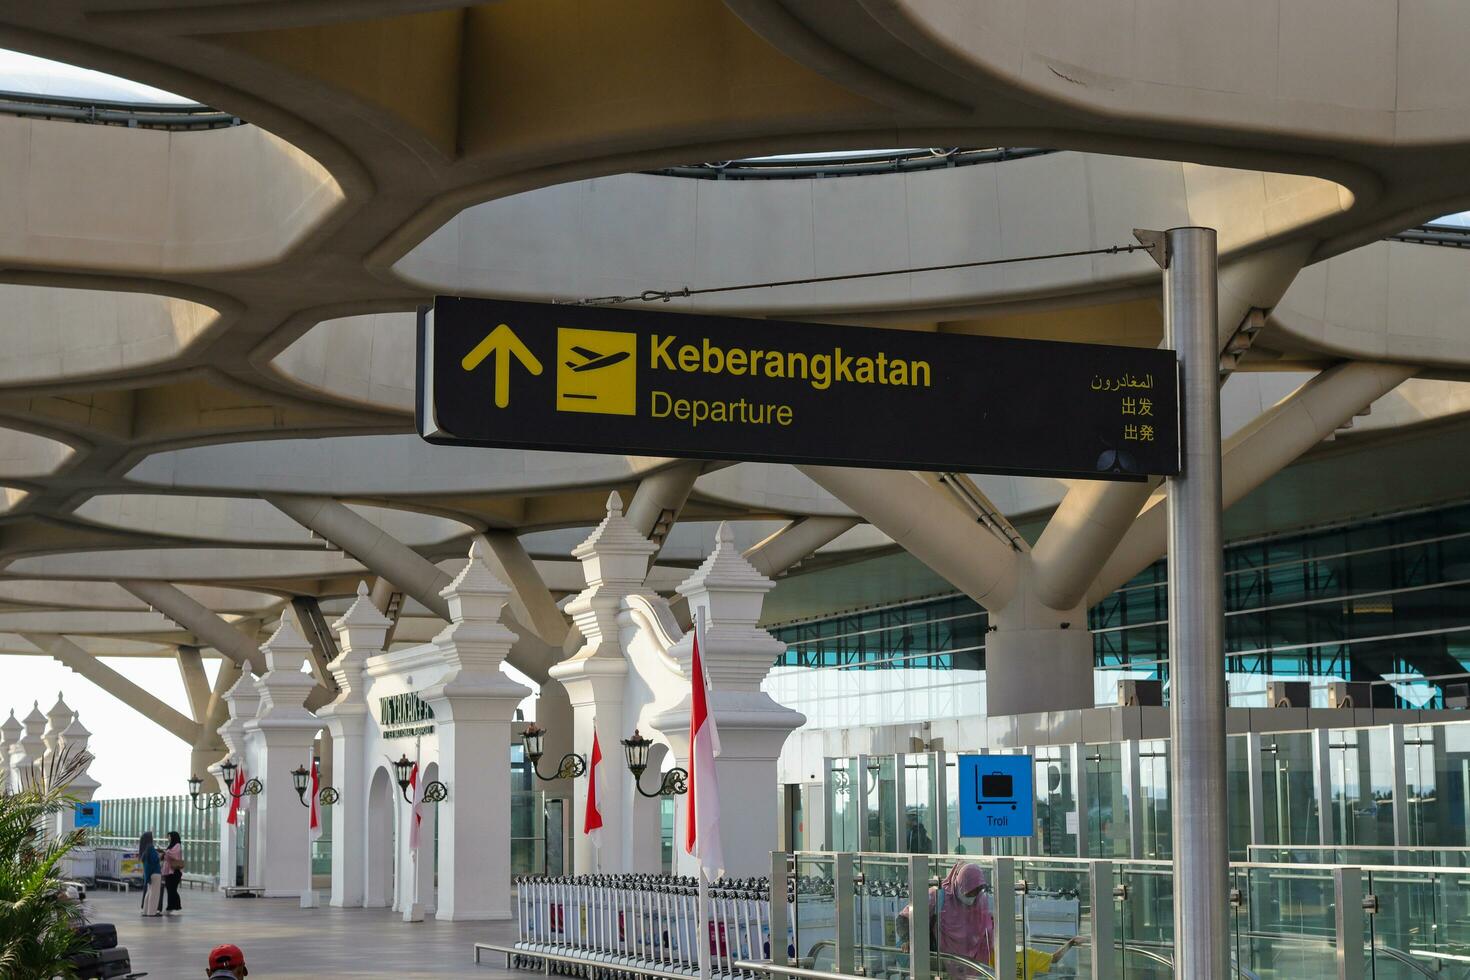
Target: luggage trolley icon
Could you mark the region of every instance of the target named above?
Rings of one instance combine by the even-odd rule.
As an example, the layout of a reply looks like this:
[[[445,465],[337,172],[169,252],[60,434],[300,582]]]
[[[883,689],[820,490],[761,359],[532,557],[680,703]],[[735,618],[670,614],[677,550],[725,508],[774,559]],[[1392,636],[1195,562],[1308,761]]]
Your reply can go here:
[[[1003,773],[993,772],[986,774],[981,774],[978,782],[976,804],[977,808],[988,806],[1008,806],[1013,810],[1017,809],[1012,775]]]

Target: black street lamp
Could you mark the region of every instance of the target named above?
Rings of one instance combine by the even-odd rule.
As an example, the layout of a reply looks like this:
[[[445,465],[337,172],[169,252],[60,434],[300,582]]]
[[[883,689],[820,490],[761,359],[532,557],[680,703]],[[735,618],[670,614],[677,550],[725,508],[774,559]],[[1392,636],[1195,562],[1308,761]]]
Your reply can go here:
[[[311,773],[303,766],[298,766],[291,774],[293,778],[293,785],[298,795],[299,800],[304,807],[310,808],[307,798]],[[321,787],[317,795],[318,800],[322,806],[330,806],[339,801],[340,795],[336,789],[330,786]],[[313,757],[313,770],[319,772],[321,759]]]
[[[409,794],[409,789],[411,782],[411,776],[415,763],[407,758],[406,754],[393,764],[395,771],[395,777],[405,801],[412,803],[412,799]],[[438,780],[429,782],[424,788],[423,801],[435,803],[440,802],[447,798],[448,794],[447,786]]]
[[[539,727],[533,723],[527,726],[521,735],[526,756],[530,761],[533,774],[541,781],[550,781],[580,777],[585,774],[587,766],[584,758],[574,753],[569,753],[563,757],[555,774],[551,776],[543,776],[539,770],[539,763],[544,751],[545,729]]]
[[[263,791],[263,787],[259,779],[253,777],[246,782],[239,793],[234,792],[235,778],[239,768],[231,759],[227,759],[221,766],[221,775],[226,792],[235,799],[239,799],[247,795],[257,795]],[[196,781],[191,779],[191,786]]]
[[[188,780],[191,802],[194,808],[202,812],[210,809],[222,807],[225,803],[225,797],[222,793],[216,792],[205,794],[201,802],[201,791],[202,779],[196,775],[192,775]]]
[[[633,736],[622,740],[628,768],[634,777],[635,786],[640,794],[649,798],[656,798],[687,794],[688,771],[682,768],[676,767],[663,773],[661,784],[656,792],[646,792],[641,785],[641,777],[647,766],[651,740],[642,736],[636,728]]]

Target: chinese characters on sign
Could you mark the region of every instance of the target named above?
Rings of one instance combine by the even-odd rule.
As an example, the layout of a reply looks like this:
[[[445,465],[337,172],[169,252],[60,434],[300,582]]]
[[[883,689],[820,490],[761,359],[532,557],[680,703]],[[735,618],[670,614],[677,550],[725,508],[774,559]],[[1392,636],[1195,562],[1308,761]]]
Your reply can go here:
[[[1135,375],[1127,372],[1115,377],[1092,376],[1090,389],[1100,394],[1104,400],[1101,407],[1103,414],[1110,414],[1115,404],[1122,420],[1120,445],[1109,449],[1116,466],[1125,471],[1132,470],[1135,464],[1130,448],[1121,444],[1143,444],[1154,443],[1158,437],[1155,421],[1154,375],[1150,373]]]

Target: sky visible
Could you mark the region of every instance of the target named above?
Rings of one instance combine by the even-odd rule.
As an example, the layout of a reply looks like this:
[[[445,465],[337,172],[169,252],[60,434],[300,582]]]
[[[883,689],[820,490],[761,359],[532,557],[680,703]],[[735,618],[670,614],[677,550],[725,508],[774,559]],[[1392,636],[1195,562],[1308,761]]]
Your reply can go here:
[[[101,99],[112,101],[190,104],[192,100],[136,82],[95,71],[12,51],[0,50],[0,90],[26,93]]]
[[[89,749],[96,758],[89,772],[101,785],[98,798],[186,794],[191,747],[89,681],[47,656],[0,655],[0,723],[12,709],[21,721],[38,701],[43,714],[52,708],[60,691],[69,707],[80,712],[82,722],[92,734]],[[163,658],[111,657],[100,660],[186,715],[191,716],[176,661]],[[218,669],[218,660],[207,656],[204,661],[211,684]]]

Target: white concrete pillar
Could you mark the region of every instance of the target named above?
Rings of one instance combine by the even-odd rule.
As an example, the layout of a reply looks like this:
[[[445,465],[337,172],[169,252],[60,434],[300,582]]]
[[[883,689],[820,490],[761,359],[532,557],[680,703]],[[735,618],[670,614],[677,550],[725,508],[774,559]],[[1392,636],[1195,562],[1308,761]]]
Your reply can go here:
[[[678,586],[696,619],[703,609],[707,625],[701,655],[710,683],[709,709],[717,727],[722,750],[716,761],[721,804],[721,832],[727,875],[734,877],[758,876],[769,871],[770,853],[778,842],[777,760],[790,733],[805,722],[804,716],[780,705],[759,687],[785,645],[757,626],[764,596],[776,583],[757,572],[735,547],[729,524],[720,524],[715,549],[690,579]],[[687,769],[691,700],[686,696],[676,708],[656,716],[652,721]],[[693,636],[689,633],[668,651],[689,677]],[[679,845],[676,849],[676,870],[690,874],[694,865]],[[681,796],[675,837],[681,839],[687,796]]]
[[[291,772],[299,766],[311,767],[312,746],[322,722],[303,706],[315,686],[314,678],[300,670],[311,653],[310,645],[285,617],[275,632],[262,647],[268,670],[258,681],[261,691],[260,712],[244,726],[248,738],[255,742],[256,772],[264,787],[255,804],[259,833],[254,843],[260,848],[260,884],[266,897],[300,896],[310,886],[309,812],[297,796]]]
[[[623,846],[632,790],[622,761],[620,739],[631,733],[624,721],[624,696],[629,668],[622,648],[618,621],[624,598],[635,593],[653,596],[643,586],[655,546],[623,515],[621,498],[615,493],[608,497],[604,519],[572,553],[583,565],[587,587],[565,606],[585,642],[571,658],[551,667],[551,676],[566,688],[575,718],[574,752],[590,758],[594,726],[599,736],[605,764],[598,805],[603,819],[603,848],[595,852],[583,830],[588,782],[583,778],[575,782],[573,799],[573,868],[577,874],[630,871]]]
[[[257,677],[248,671],[240,671],[235,682],[223,695],[228,718],[217,730],[226,748],[227,758],[244,768],[246,780],[258,775],[253,770],[253,754],[244,727],[258,715],[260,696]],[[235,826],[227,823],[231,800],[229,793],[233,787],[223,786],[227,802],[218,812],[221,845],[218,878],[221,889],[237,885],[236,865],[239,834],[245,833],[248,841],[253,825],[254,799],[242,799],[241,806],[246,815]],[[247,842],[247,863],[241,884],[249,885],[259,881],[255,865],[258,849]]]
[[[333,811],[331,905],[335,907],[360,907],[364,904],[367,851],[368,785],[358,783],[367,773],[365,738],[370,710],[365,697],[363,673],[366,659],[380,654],[392,622],[372,604],[365,582],[359,584],[356,600],[332,626],[338,638],[339,654],[328,666],[340,689],[336,698],[318,712],[331,734],[333,786],[342,794]]]
[[[1094,656],[1092,637],[1088,629],[1086,607],[1080,604],[1068,610],[1048,607],[1037,595],[1032,567],[1024,562],[1018,565],[1015,593],[1008,603],[991,610],[990,617],[993,630],[985,637],[987,714],[997,716],[1043,711],[1090,708],[1094,706],[1093,668]]]
[[[449,668],[442,680],[422,693],[421,698],[433,709],[439,746],[438,776],[448,789],[448,798],[439,806],[439,871],[436,919],[444,921],[510,919],[512,912],[510,889],[510,778],[508,754],[514,710],[531,692],[500,670],[517,636],[499,621],[511,590],[491,573],[484,560],[484,543],[476,539],[464,569],[441,593],[448,603],[451,623],[434,638]],[[419,862],[433,861],[432,839],[425,839]]]

